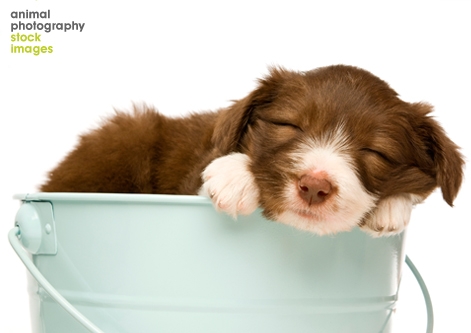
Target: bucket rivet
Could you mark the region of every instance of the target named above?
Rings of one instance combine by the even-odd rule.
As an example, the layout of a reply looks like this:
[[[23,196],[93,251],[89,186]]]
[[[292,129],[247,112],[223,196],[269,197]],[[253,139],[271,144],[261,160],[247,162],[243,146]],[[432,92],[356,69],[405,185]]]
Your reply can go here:
[[[50,234],[52,230],[52,228],[50,224],[46,224],[45,226],[45,230],[47,234]]]

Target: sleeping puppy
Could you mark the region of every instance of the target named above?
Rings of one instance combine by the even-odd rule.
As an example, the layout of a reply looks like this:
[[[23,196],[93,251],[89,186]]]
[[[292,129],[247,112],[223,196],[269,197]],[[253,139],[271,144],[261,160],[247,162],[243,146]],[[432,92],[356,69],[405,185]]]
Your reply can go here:
[[[439,124],[429,114],[433,108],[428,104],[403,102],[388,84],[366,71],[355,67],[340,65],[321,68],[306,72],[295,72],[273,67],[268,76],[259,81],[258,87],[246,97],[219,111],[193,114],[183,118],[168,118],[148,107],[136,108],[133,114],[118,112],[100,127],[82,136],[78,145],[49,175],[49,180],[39,189],[49,192],[91,192],[144,193],[205,195],[211,198],[216,208],[235,217],[240,214],[250,214],[259,206],[266,218],[322,235],[346,231],[358,226],[375,236],[389,235],[401,232],[408,225],[413,205],[423,201],[436,187],[441,187],[444,200],[451,206],[459,190],[462,180],[463,159],[456,146],[447,136]]]

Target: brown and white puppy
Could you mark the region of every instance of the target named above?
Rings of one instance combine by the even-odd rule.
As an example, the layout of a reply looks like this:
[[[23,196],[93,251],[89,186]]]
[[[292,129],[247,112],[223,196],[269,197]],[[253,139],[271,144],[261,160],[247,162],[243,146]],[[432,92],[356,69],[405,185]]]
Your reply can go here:
[[[375,236],[399,233],[407,226],[413,206],[422,201],[437,187],[441,187],[444,200],[451,206],[461,186],[463,160],[458,148],[446,135],[443,129],[429,114],[433,108],[428,104],[403,102],[388,84],[366,71],[355,67],[339,65],[303,72],[295,72],[275,67],[248,96],[219,111],[195,114],[182,118],[168,118],[147,107],[130,114],[119,112],[96,129],[82,136],[78,145],[49,175],[49,180],[39,189],[51,192],[96,192],[186,194],[200,194],[210,196],[216,208],[234,216],[251,213],[259,206],[267,218],[318,234],[326,234],[349,230],[358,225]]]

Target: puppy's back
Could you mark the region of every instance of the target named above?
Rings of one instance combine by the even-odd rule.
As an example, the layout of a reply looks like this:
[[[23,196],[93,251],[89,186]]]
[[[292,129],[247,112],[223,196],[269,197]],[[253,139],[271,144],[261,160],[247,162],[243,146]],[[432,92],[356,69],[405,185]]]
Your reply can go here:
[[[78,144],[50,174],[47,182],[39,188],[42,192],[98,192],[131,193],[135,192],[152,193],[152,165],[158,157],[158,143],[160,134],[165,127],[166,118],[150,109],[146,109],[129,114],[120,112],[106,121],[98,128],[81,136]]]

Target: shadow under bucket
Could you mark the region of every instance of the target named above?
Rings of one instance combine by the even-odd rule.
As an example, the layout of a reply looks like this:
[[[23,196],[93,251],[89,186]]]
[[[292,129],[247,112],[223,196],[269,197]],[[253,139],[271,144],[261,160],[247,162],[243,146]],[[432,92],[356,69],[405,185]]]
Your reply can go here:
[[[23,246],[31,253],[34,264],[47,281],[91,322],[106,333],[190,332],[219,333],[375,333],[392,331],[391,318],[395,308],[404,258],[404,234],[386,238],[373,238],[358,229],[351,232],[321,237],[264,219],[259,212],[236,221],[215,211],[208,199],[196,196],[117,194],[39,193],[14,196],[23,202],[17,215],[18,233]],[[29,276],[29,290],[33,333],[84,333],[89,331],[61,307],[33,277]]]

